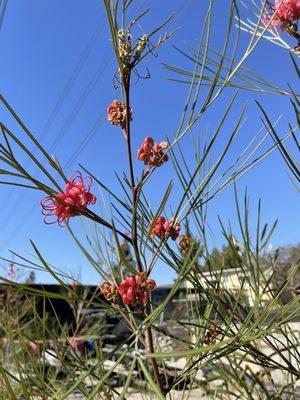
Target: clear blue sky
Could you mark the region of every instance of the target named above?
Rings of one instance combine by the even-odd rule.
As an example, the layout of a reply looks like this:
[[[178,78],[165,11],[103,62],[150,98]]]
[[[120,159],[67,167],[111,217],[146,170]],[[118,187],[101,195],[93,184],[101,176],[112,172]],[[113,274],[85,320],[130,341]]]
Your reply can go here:
[[[104,113],[108,104],[120,95],[113,87],[113,76],[116,66],[109,41],[109,34],[104,16],[104,9],[101,0],[55,0],[49,1],[27,0],[9,0],[0,38],[1,53],[0,82],[1,91],[31,130],[51,153],[55,153],[69,176],[79,163],[85,165],[103,181],[111,185],[115,190],[119,190],[115,182],[114,171],[120,172],[127,169],[123,138],[118,130],[108,125]],[[148,65],[152,80],[141,80],[133,88],[133,106],[135,118],[133,125],[133,148],[137,149],[144,137],[150,135],[158,140],[174,133],[178,124],[188,87],[167,80],[171,75],[161,64],[165,62],[179,66],[193,68],[171,46],[176,45],[183,48],[186,42],[193,44],[200,35],[204,12],[208,1],[177,0],[169,1],[150,1],[134,0],[135,10],[139,11],[151,5],[151,12],[142,25],[145,32],[173,12],[177,13],[170,28],[180,28],[168,43],[159,50],[159,57],[150,57]],[[81,255],[65,229],[44,224],[40,213],[39,194],[1,186],[0,245],[0,255],[6,257],[9,248],[26,256],[32,253],[29,238],[36,243],[49,262],[69,272],[79,273],[84,282],[96,282],[98,278]],[[289,180],[284,163],[278,153],[274,153],[239,182],[241,193],[246,186],[251,197],[251,207],[254,213],[258,198],[262,199],[264,221],[271,222],[279,217],[279,225],[272,241],[273,245],[299,242],[299,195]],[[245,94],[240,95],[235,117],[241,109],[245,101],[249,101],[245,128],[233,149],[237,151],[255,134],[260,125],[259,115],[254,102],[255,97],[263,103],[272,118],[284,115],[278,131],[285,134],[288,121],[293,121],[287,97]],[[287,52],[264,41],[259,46],[247,65],[282,87],[286,87],[287,82],[295,84],[296,79]],[[215,244],[221,245],[223,241],[217,219],[218,213],[226,223],[229,218],[236,227],[236,219],[232,188],[210,203],[209,219],[214,235]],[[152,203],[156,204],[162,194],[162,182],[166,182],[172,173],[169,166],[159,170],[159,176],[154,176],[149,195]],[[225,5],[219,5],[215,15],[213,43],[219,50],[224,37]],[[206,120],[202,130],[213,128],[228,100],[226,95]],[[170,282],[174,274],[165,266],[160,267],[154,275],[160,284]],[[1,118],[10,126],[14,125],[2,108]],[[49,276],[43,273],[37,276],[37,281],[49,281]],[[187,157],[192,159],[191,146],[185,145]],[[72,221],[74,227],[80,227],[80,218]],[[245,44],[249,38],[245,32],[241,42]],[[5,264],[1,265],[5,274]]]

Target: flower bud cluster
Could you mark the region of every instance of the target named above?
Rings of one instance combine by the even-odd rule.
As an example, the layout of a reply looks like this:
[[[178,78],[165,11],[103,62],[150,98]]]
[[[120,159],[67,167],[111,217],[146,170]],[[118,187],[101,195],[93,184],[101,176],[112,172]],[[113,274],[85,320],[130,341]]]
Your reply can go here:
[[[107,300],[116,303],[118,303],[120,299],[120,297],[117,286],[106,281],[102,283],[100,287],[101,293],[104,297]]]
[[[141,55],[144,50],[146,46],[148,41],[148,37],[147,35],[143,35],[139,40],[136,46],[135,57],[136,60],[139,60],[141,56]]]
[[[115,126],[120,125],[123,129],[125,126],[127,117],[127,113],[126,104],[118,100],[114,100],[108,107],[107,112],[108,113],[107,118],[110,123]],[[130,109],[129,117],[131,121],[132,119],[132,110]]]
[[[134,67],[136,61],[140,60],[142,54],[145,49],[148,42],[148,37],[146,34],[140,37],[135,46],[135,48],[132,44],[132,38],[128,30],[124,29],[118,30],[118,48],[120,67],[120,71],[127,72]]]
[[[203,342],[207,345],[211,345],[215,343],[216,343],[217,337],[219,333],[219,332],[218,328],[214,325],[210,325],[207,329],[204,335]]]
[[[154,140],[150,137],[146,137],[139,150],[137,156],[138,160],[143,161],[149,171],[151,167],[159,167],[168,160],[168,155],[162,151],[168,147],[168,143],[165,141],[158,143],[154,142]]]
[[[188,253],[194,242],[193,238],[189,235],[185,234],[186,235],[180,235],[179,238],[179,242],[178,244],[181,252],[185,254],[186,253]]]
[[[118,291],[121,296],[123,304],[130,306],[136,306],[142,303],[146,303],[148,300],[148,292],[156,289],[156,283],[153,279],[147,278],[147,276],[144,272],[136,275],[131,275],[125,278],[118,287]]]
[[[124,70],[124,71],[128,70],[131,62],[131,37],[126,29],[122,29],[118,31],[119,47],[119,52],[120,68]]]
[[[112,400],[113,398],[112,392],[110,386],[108,385],[104,385],[103,392],[103,397],[104,395],[103,399],[106,400]]]
[[[155,222],[154,225],[151,230],[150,234],[154,236],[157,236],[164,240],[171,238],[172,240],[176,240],[178,238],[181,227],[180,225],[176,223],[174,218],[169,219],[171,220],[166,220],[166,218],[162,216],[159,216]]]

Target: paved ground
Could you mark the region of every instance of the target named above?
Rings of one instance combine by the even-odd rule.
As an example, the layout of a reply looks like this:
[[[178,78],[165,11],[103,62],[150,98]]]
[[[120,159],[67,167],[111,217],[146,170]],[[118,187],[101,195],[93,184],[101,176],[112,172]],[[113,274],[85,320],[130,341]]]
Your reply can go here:
[[[170,396],[168,396],[166,400],[209,400],[213,399],[205,396],[204,392],[199,389],[194,389],[187,393],[180,391],[172,391]],[[134,393],[125,396],[127,400],[158,400],[157,396],[152,395],[147,396],[140,393]],[[86,399],[79,395],[75,395],[68,398],[68,400],[83,400]],[[280,400],[291,400],[290,395],[285,395],[281,394]],[[295,398],[293,396],[293,400],[300,400],[300,387]],[[232,397],[226,397],[226,400],[236,400],[236,396]],[[115,396],[113,400],[117,400],[117,396]],[[261,398],[257,398],[253,397],[257,400],[261,400]],[[225,400],[225,396],[224,399]]]
[[[189,392],[189,396],[184,396],[183,392],[176,392],[172,391],[171,393],[171,397],[169,396],[166,398],[169,400],[208,400],[205,396],[201,390],[196,389]],[[157,400],[157,397],[153,396],[146,396],[140,393],[133,393],[131,394],[126,396],[126,400]],[[76,395],[69,397],[68,400],[83,400],[85,399],[81,396],[79,395]],[[117,400],[117,397],[115,397],[115,400]]]

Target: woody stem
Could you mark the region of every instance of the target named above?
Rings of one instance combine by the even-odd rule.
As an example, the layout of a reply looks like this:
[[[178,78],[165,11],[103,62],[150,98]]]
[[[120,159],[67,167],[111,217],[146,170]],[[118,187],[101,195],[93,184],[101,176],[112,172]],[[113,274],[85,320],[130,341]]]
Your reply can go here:
[[[132,243],[133,248],[137,265],[138,271],[143,273],[144,269],[141,261],[138,244],[137,227],[137,213],[138,197],[138,193],[141,187],[140,185],[135,186],[134,168],[133,165],[131,145],[130,114],[131,114],[130,101],[130,71],[128,74],[123,76],[123,85],[125,97],[126,113],[126,123],[124,128],[125,132],[124,136],[126,140],[128,157],[131,190],[132,192],[132,227],[131,231]],[[162,394],[164,394],[164,389],[156,360],[155,357],[151,359],[153,369],[157,383]],[[148,350],[150,353],[154,353],[154,348],[152,332],[151,327],[147,327],[147,334]],[[148,314],[146,306],[144,312],[146,318]]]
[[[161,393],[164,395],[166,394],[165,389],[162,382],[161,375],[160,375],[158,366],[155,358],[151,358],[152,365],[156,380]],[[148,347],[149,353],[154,353],[154,348],[152,330],[150,326],[147,330],[147,337]],[[144,312],[146,318],[147,314],[148,316],[148,311],[146,308]]]
[[[139,272],[143,272],[143,268],[140,256],[138,247],[137,232],[137,220],[136,216],[137,202],[137,191],[135,187],[135,183],[133,163],[132,157],[131,142],[130,110],[130,72],[123,80],[125,94],[126,114],[126,124],[125,128],[127,149],[128,159],[129,165],[130,181],[132,193],[132,205],[133,209],[132,218],[132,230],[131,228],[132,243],[136,260],[137,265]]]

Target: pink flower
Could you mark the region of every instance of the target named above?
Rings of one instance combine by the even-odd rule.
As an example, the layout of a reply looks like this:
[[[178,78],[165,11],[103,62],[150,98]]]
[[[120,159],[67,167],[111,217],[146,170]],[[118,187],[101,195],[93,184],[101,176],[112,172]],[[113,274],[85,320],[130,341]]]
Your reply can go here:
[[[300,0],[275,0],[275,4],[268,2],[269,7],[272,11],[272,14],[267,14],[265,18],[266,23],[270,22],[270,19],[273,17],[272,24],[272,26],[276,26],[282,22],[281,29],[285,29],[287,24],[297,20],[300,18]],[[275,14],[274,18],[273,14]]]
[[[145,273],[143,273],[136,275],[132,275],[125,278],[118,287],[119,293],[122,299],[123,304],[133,306],[135,306],[142,303],[146,303],[148,300],[148,291],[156,289],[156,282],[152,279],[147,279]]]
[[[88,205],[95,204],[96,198],[90,191],[92,180],[89,176],[83,178],[80,172],[75,172],[70,181],[66,185],[64,193],[57,193],[56,197],[48,196],[41,200],[42,212],[44,216],[44,220],[46,224],[59,223],[60,226],[64,221],[67,222],[70,217],[78,216],[82,212],[86,211]],[[54,218],[49,220],[53,216]]]
[[[173,239],[171,240],[175,240],[178,238],[181,227],[179,224],[175,224],[175,222],[174,218],[170,219],[171,220],[166,220],[166,218],[162,216],[159,216],[156,221],[150,233],[151,235],[160,237],[161,239],[166,240],[169,238]]]
[[[38,349],[38,345],[34,342],[33,341],[29,341],[27,344],[28,348],[31,353],[37,353]]]
[[[168,161],[168,155],[164,154],[163,150],[168,147],[168,143],[165,141],[158,143],[154,142],[154,141],[151,137],[147,137],[142,144],[138,151],[137,156],[138,160],[143,161],[149,171],[152,166],[158,167],[161,166],[164,162]]]
[[[9,270],[7,274],[10,278],[10,279],[14,279],[16,277],[16,273],[14,269],[14,264],[12,263],[11,262]]]
[[[83,341],[78,338],[73,336],[69,341],[70,346],[74,352],[78,354],[79,355],[81,355],[85,353],[85,345],[84,341]]]

